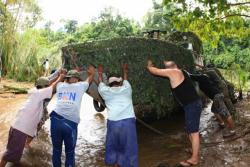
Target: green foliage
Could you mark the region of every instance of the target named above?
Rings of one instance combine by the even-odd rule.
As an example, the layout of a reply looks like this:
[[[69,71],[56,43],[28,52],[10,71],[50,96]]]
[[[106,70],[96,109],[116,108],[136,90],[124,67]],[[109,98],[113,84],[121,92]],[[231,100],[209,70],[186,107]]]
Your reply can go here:
[[[78,22],[75,20],[67,20],[66,22],[65,20],[65,24],[64,27],[67,33],[72,33],[76,32]]]
[[[77,26],[76,22],[72,20],[67,21],[64,26],[64,31],[57,31],[54,35],[60,34],[65,37],[62,40],[66,43],[76,43],[83,42],[89,40],[94,40],[110,38],[114,37],[118,37],[135,36],[140,33],[140,26],[132,20],[123,17],[112,8],[105,8],[100,14],[100,16],[94,19],[92,22],[83,24],[84,25]]]
[[[113,8],[105,8],[101,13],[99,17],[94,21],[86,26],[85,26],[80,30],[86,30],[83,28],[86,28],[88,36],[91,37],[88,39],[102,39],[116,37],[120,37],[133,36],[139,33],[139,29],[140,29],[139,25],[133,22],[133,21],[126,18],[123,18],[120,14],[116,13],[115,12]]]
[[[195,0],[191,2],[187,1],[173,0],[164,0],[163,3],[165,8],[171,10],[165,10],[165,17],[171,20],[173,27],[180,31],[190,31],[196,33],[204,42],[208,42],[215,48],[222,37],[234,38],[238,38],[238,39],[249,36],[250,32],[249,23],[249,19],[247,19],[250,15],[250,7],[249,9],[250,2],[246,0],[241,0],[234,3],[230,3],[233,1],[226,0],[220,1],[202,0]]]
[[[212,48],[209,44],[205,43],[204,45],[205,59],[206,64],[210,63],[214,63],[218,67],[226,69],[230,67],[233,63],[240,64],[242,69],[249,71],[250,69],[250,62],[249,64],[250,58],[250,44],[249,39],[250,41],[250,35],[249,37],[241,39],[242,40],[237,40],[230,38],[223,38],[220,42],[217,48]]]
[[[232,64],[228,69],[223,71],[224,75],[229,80],[230,80],[231,84],[232,82],[238,91],[239,90],[248,91],[249,89],[249,88],[247,84],[249,76],[249,73],[243,69],[241,68],[240,64],[232,63]]]
[[[223,53],[219,55],[216,56],[213,60],[214,64],[215,64],[220,67],[225,69],[230,67],[235,61],[235,59],[234,55],[231,55],[233,54],[226,52],[228,53]]]
[[[0,54],[2,61],[3,69],[3,73],[4,75],[8,74],[12,76],[15,73],[17,73],[17,67],[18,61],[19,55],[18,57],[19,52],[17,51],[19,46],[19,37],[18,30],[22,30],[35,25],[35,24],[40,18],[41,11],[34,0],[23,0],[19,1],[15,0],[10,0],[12,1],[0,1]]]
[[[143,29],[150,30],[155,29],[164,30],[168,33],[170,33],[172,28],[173,28],[170,19],[168,17],[164,17],[164,13],[170,9],[165,9],[162,4],[159,4],[153,0],[153,7],[152,11],[147,12],[147,13],[144,17],[144,25]]]
[[[40,34],[40,31],[32,29],[28,29],[20,35],[16,37],[17,39],[15,50],[12,57],[12,62],[10,66],[8,71],[7,76],[17,79],[19,81],[33,81],[38,77],[42,75],[42,67],[41,65],[45,58],[48,58],[52,67],[54,66],[58,66],[58,59],[59,55],[57,54],[51,54],[53,48],[48,44],[47,39]],[[53,59],[57,59],[56,61]]]
[[[65,61],[65,66],[69,69],[75,68],[73,61],[72,50],[77,53],[76,63],[78,67],[85,67],[90,64],[98,65],[99,64],[104,64],[105,72],[109,74],[121,74],[121,63],[127,62],[129,66],[129,80],[133,88],[133,98],[134,104],[145,107],[148,105],[152,106],[157,111],[160,116],[165,115],[173,111],[174,105],[174,101],[170,89],[169,82],[167,79],[153,76],[148,73],[145,67],[148,56],[152,58],[156,66],[163,68],[163,60],[171,60],[176,61],[181,68],[189,69],[189,70],[193,69],[193,58],[191,52],[190,52],[183,48],[168,42],[154,39],[140,38],[131,37],[129,38],[114,38],[89,42],[85,42],[81,44],[71,45],[63,48],[63,57]]]
[[[246,91],[248,90],[248,86],[247,84],[249,79],[250,63],[250,36],[247,37],[239,40],[238,40],[230,38],[222,38],[218,45],[218,47],[214,49],[209,44],[205,44],[204,46],[205,56],[205,60],[206,64],[211,63],[215,64],[218,67],[225,69],[224,73],[230,81],[230,82],[234,83],[235,87],[239,90],[243,90]]]
[[[15,20],[16,13],[12,13],[8,11],[10,5],[16,5],[17,1],[8,1],[8,2],[7,9],[5,3],[0,2],[0,13],[3,13],[5,17],[0,16],[1,21],[0,24],[0,38],[1,36],[0,54],[2,57],[4,75],[19,80],[26,80],[31,81],[41,75],[42,75],[41,64],[45,58],[49,59],[51,68],[58,68],[61,61],[60,53],[60,48],[66,44],[83,42],[88,40],[92,40],[115,37],[121,37],[130,36],[138,34],[140,29],[139,25],[128,19],[114,12],[114,9],[110,8],[104,10],[100,15],[100,16],[90,23],[79,26],[75,20],[66,20],[63,28],[62,28],[54,32],[51,28],[52,22],[47,22],[43,29],[38,30],[30,28],[36,23],[40,9],[36,5],[33,0],[28,0],[24,9],[20,5],[20,11],[30,12],[30,16],[32,16],[33,20],[25,17],[20,20]],[[21,33],[17,31],[17,27],[24,28]]]

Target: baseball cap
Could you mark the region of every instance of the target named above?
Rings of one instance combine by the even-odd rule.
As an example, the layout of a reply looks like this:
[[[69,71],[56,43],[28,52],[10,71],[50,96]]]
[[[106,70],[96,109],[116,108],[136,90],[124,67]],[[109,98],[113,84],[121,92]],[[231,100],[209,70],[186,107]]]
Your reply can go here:
[[[49,79],[46,77],[41,77],[37,79],[35,85],[38,86],[45,87],[49,85]]]
[[[108,80],[109,85],[110,84],[114,82],[121,82],[122,80],[122,78],[121,77],[117,78],[119,77],[110,77]]]
[[[68,72],[66,76],[66,78],[70,78],[75,77],[76,78],[80,78],[80,73],[76,70],[72,70],[68,71]]]

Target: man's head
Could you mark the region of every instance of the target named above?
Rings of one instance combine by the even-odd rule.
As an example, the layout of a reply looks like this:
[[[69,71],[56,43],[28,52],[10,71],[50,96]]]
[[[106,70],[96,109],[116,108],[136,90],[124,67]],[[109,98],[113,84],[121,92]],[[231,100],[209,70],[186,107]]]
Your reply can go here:
[[[75,83],[79,81],[80,79],[80,73],[76,70],[70,70],[69,72],[68,70],[66,77],[66,81],[69,83]]]
[[[174,61],[164,61],[165,68],[170,69],[178,68],[178,67]]]
[[[41,89],[49,86],[49,79],[46,77],[41,77],[37,79],[35,83],[35,85],[37,89]]]
[[[124,80],[120,77],[116,76],[111,76],[110,78],[109,76],[108,83],[110,87],[117,87],[122,85],[122,80]]]

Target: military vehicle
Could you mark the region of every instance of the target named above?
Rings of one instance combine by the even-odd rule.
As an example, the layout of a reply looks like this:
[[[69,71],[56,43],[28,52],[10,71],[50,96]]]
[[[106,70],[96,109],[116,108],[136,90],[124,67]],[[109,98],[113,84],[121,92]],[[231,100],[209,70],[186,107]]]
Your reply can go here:
[[[129,67],[129,82],[131,83],[133,91],[133,100],[135,111],[137,116],[143,118],[149,118],[156,119],[167,116],[175,110],[178,106],[175,102],[171,93],[168,79],[159,77],[152,76],[146,69],[146,63],[148,58],[152,59],[155,65],[163,68],[163,60],[172,60],[176,62],[178,66],[191,72],[194,70],[194,64],[203,65],[202,54],[202,45],[200,40],[194,33],[188,32],[176,32],[165,38],[160,38],[160,31],[157,30],[147,31],[145,37],[129,37],[90,41],[78,44],[71,44],[62,48],[62,57],[65,68],[70,69],[78,68],[82,70],[82,79],[86,78],[86,67],[91,64],[97,66],[101,63],[104,67],[106,79],[110,74],[121,74],[121,63],[128,63]],[[94,82],[89,87],[88,94],[94,98],[93,102],[97,111],[103,111],[105,108],[105,104],[99,95],[97,90],[98,82],[98,77],[96,73]]]

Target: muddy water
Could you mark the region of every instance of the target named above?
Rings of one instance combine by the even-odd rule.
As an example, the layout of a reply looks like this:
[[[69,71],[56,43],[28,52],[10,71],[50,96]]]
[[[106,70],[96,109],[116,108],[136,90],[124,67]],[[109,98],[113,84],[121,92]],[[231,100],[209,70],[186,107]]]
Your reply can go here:
[[[161,162],[166,163],[172,166],[176,164],[183,159],[188,158],[188,154],[184,152],[184,148],[188,147],[188,145],[183,128],[184,126],[184,120],[183,116],[176,116],[169,120],[160,120],[150,125],[166,134],[162,136],[154,133],[141,125],[137,125],[139,148],[139,167],[151,167],[155,166]],[[104,163],[104,147],[106,128],[106,112],[100,113],[96,113],[92,105],[92,99],[86,95],[83,99],[81,110],[81,121],[79,125],[78,140],[76,150],[76,167],[105,167]],[[50,121],[48,120],[36,139],[32,142],[31,149],[25,149],[22,161],[26,166],[44,167],[51,166],[51,154],[52,150],[49,132]],[[9,127],[11,122],[15,117],[16,112],[25,100],[26,96],[24,95],[18,95],[14,96],[10,95],[6,95],[5,97],[0,97],[0,154],[2,155],[6,145]],[[210,106],[208,106],[202,114],[201,125],[201,129],[202,135],[206,138],[208,132],[206,129],[207,125],[210,124],[211,118],[211,114],[209,111]],[[49,106],[50,109],[53,108],[54,101],[53,99]],[[62,157],[64,158],[64,153]]]

